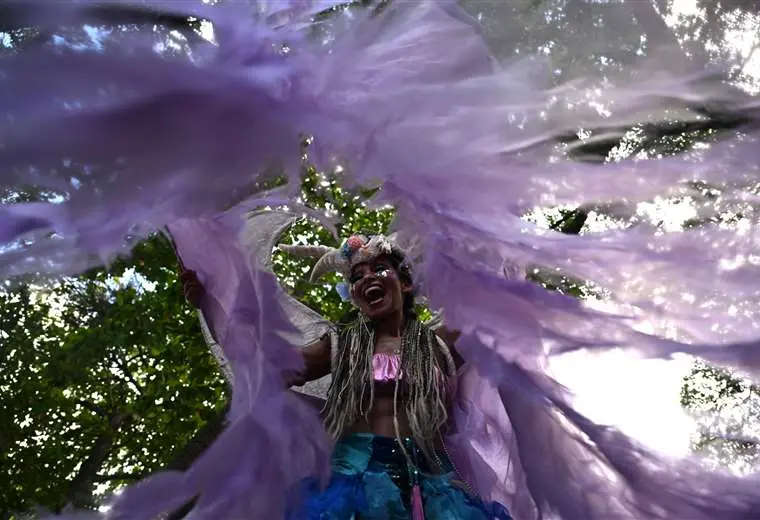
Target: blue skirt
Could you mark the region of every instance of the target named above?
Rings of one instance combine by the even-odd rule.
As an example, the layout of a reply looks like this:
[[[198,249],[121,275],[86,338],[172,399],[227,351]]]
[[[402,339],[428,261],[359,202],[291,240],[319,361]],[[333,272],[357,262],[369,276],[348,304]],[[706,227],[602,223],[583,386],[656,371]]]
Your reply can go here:
[[[298,500],[292,502],[298,505],[288,512],[287,520],[410,520],[412,488],[416,485],[420,487],[426,520],[512,520],[505,507],[497,503],[485,502],[464,490],[465,484],[457,480],[452,463],[443,453],[437,456],[444,473],[432,474],[412,441],[406,438],[403,444],[411,458],[406,457],[395,439],[367,434],[353,434],[343,438],[336,446],[332,458],[332,477],[327,489],[321,489],[316,480],[309,480],[302,483]]]

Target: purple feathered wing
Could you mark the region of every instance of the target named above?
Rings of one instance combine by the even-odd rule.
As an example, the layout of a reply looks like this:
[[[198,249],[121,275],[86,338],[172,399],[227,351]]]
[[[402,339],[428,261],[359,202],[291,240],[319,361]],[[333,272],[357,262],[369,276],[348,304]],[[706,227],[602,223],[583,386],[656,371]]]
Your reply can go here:
[[[242,210],[234,210],[213,218],[176,221],[167,228],[185,267],[196,271],[206,290],[202,311],[231,368],[234,382],[227,427],[211,447],[184,473],[159,473],[127,489],[115,498],[109,514],[116,518],[153,518],[158,514],[175,509],[194,497],[199,497],[192,514],[200,518],[282,518],[289,498],[287,492],[303,477],[324,474],[328,467],[329,446],[320,423],[318,410],[285,388],[282,374],[302,367],[302,362],[289,338],[299,334],[277,303],[280,288],[272,274],[249,264],[248,256],[239,246],[238,236],[244,221]]]

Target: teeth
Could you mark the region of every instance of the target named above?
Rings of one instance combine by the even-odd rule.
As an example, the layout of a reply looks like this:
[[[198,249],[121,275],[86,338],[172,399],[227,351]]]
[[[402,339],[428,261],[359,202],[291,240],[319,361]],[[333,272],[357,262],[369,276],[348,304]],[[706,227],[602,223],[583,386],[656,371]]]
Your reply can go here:
[[[367,299],[371,302],[375,302],[381,300],[384,295],[384,290],[381,285],[377,284],[373,284],[366,289],[364,294]]]

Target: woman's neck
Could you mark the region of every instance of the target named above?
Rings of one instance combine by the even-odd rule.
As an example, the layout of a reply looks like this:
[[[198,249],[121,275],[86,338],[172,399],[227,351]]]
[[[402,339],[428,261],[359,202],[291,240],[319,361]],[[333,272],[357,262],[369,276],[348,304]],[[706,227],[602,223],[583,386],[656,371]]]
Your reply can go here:
[[[402,333],[404,324],[404,317],[402,312],[399,312],[392,315],[375,320],[372,320],[376,338],[383,337],[400,337]]]

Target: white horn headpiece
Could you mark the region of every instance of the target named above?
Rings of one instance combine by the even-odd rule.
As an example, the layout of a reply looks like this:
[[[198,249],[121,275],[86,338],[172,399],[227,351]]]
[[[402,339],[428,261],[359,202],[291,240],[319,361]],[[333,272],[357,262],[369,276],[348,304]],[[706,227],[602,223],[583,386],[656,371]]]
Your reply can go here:
[[[369,261],[379,256],[396,253],[404,258],[404,252],[393,242],[391,237],[380,235],[368,237],[361,235],[353,235],[346,240],[340,248],[335,248],[319,245],[315,246],[279,244],[279,249],[294,256],[319,258],[311,272],[310,281],[317,282],[321,277],[330,272],[337,272],[347,279],[350,275],[351,267],[359,263]]]

